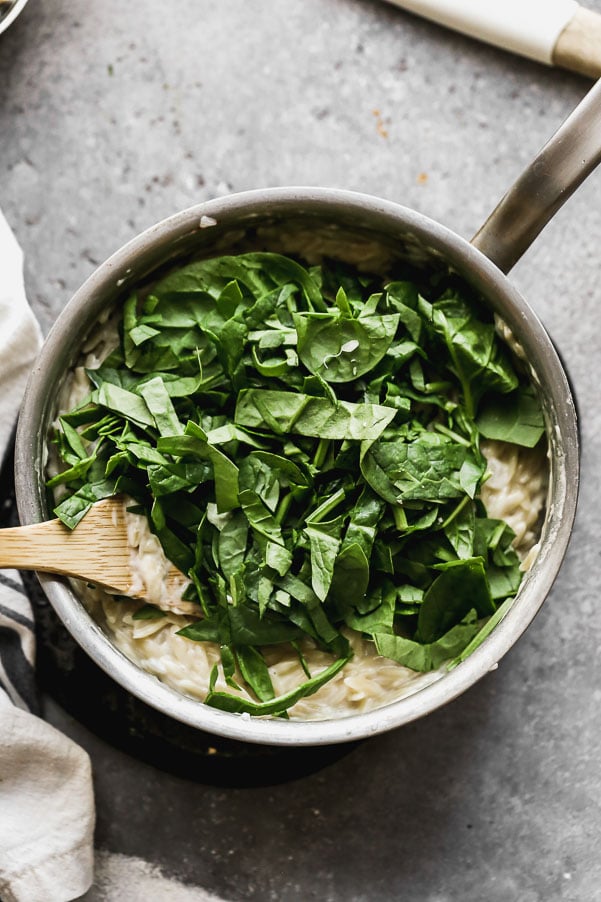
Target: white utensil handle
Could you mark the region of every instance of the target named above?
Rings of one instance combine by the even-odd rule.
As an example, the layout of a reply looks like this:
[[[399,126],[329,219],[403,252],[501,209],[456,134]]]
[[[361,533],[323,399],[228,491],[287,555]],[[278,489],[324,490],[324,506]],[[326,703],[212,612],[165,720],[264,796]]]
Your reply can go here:
[[[389,0],[394,4],[416,14],[432,20],[447,27],[543,63],[552,64],[554,49],[560,35],[577,13],[580,5],[574,0]]]

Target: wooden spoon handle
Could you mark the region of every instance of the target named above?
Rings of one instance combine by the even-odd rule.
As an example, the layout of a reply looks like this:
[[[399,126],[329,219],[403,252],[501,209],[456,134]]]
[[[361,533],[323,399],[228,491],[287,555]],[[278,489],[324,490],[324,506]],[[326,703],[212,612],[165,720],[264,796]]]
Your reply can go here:
[[[111,498],[94,505],[75,530],[70,530],[58,519],[21,527],[0,530],[0,568],[30,569],[81,578],[126,593],[131,584],[131,550],[128,544],[126,526],[119,502]]]
[[[75,529],[71,531],[58,519],[21,527],[0,530],[0,568],[11,568],[44,572],[76,578],[98,585],[118,594],[150,601],[165,609],[198,615],[198,605],[181,600],[182,593],[189,581],[175,566],[167,564],[160,581],[153,579],[150,586],[146,585],[145,578],[133,562],[122,498],[114,497],[95,503]]]

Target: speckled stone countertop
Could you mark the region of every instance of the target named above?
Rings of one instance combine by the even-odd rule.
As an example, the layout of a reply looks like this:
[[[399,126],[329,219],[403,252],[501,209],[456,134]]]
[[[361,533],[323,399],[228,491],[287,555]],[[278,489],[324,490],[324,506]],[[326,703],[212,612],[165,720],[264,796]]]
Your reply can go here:
[[[231,191],[274,185],[313,184],[360,190],[414,207],[469,238],[524,166],[590,87],[586,79],[511,56],[449,32],[375,0],[157,1],[31,0],[21,16],[0,39],[0,204],[25,251],[27,293],[45,331],[97,263],[145,227],[185,206]],[[55,674],[46,687],[46,717],[86,747],[93,761],[98,812],[98,879],[86,900],[330,900],[334,902],[542,902],[601,899],[601,717],[599,584],[601,576],[601,400],[597,367],[601,358],[601,171],[578,191],[516,267],[511,277],[554,336],[573,382],[581,413],[583,486],[573,539],[557,583],[537,619],[496,670],[456,701],[428,718],[283,775],[245,786],[209,779],[202,770],[163,761],[112,739],[110,704],[98,709],[91,691],[85,717]],[[601,12],[601,0],[589,0],[588,6]]]

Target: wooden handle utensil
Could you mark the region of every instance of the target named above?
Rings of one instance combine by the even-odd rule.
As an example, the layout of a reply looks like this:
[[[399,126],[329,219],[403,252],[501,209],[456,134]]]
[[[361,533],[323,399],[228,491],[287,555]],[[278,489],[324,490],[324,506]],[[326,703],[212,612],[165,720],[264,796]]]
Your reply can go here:
[[[109,589],[113,592],[135,598],[148,599],[148,590],[134,570],[131,547],[128,542],[126,523],[121,498],[110,498],[95,504],[75,529],[70,531],[59,519],[31,525],[0,530],[0,567],[53,573],[77,578]],[[187,579],[172,565],[165,578],[166,590],[172,590],[174,599],[179,599]]]

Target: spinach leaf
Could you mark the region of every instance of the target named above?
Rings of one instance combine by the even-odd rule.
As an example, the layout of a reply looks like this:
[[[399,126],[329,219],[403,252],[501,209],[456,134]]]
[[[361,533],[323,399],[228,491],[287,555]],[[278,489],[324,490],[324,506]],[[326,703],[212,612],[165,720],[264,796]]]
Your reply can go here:
[[[99,404],[139,426],[146,427],[154,427],[155,421],[143,398],[129,391],[111,383],[105,382],[100,386],[97,396]]]
[[[233,713],[247,713],[259,716],[279,714],[286,711],[302,698],[312,695],[328,682],[342,669],[349,659],[344,657],[340,657],[318,674],[312,677],[293,690],[270,701],[254,703],[233,695],[212,690],[206,696],[205,703],[212,707]]]
[[[177,416],[170,396],[162,379],[158,376],[142,384],[140,393],[145,402],[147,407],[153,418],[160,435],[175,435],[183,433],[183,428]]]
[[[310,545],[312,584],[313,591],[322,602],[327,598],[334,574],[334,569],[340,546],[340,536],[341,520],[336,521],[315,523],[310,520],[304,528],[304,533],[309,539]]]
[[[236,659],[244,680],[251,688],[260,702],[268,702],[275,698],[275,694],[270,674],[264,659],[259,650],[251,646],[241,646],[236,651]]]
[[[223,575],[228,579],[243,568],[247,549],[249,524],[242,511],[235,511],[226,521],[219,533],[218,548],[220,562]]]
[[[238,397],[235,414],[235,422],[240,425],[257,429],[269,427],[279,435],[290,433],[313,437],[341,440],[375,440],[390,423],[397,413],[395,409],[373,404],[359,404],[341,401],[336,406],[327,399],[291,392],[261,389],[245,389]]]
[[[480,630],[480,624],[475,618],[468,615],[463,622],[456,625],[445,634],[435,641],[425,643],[408,639],[398,635],[391,635],[387,633],[374,633],[374,640],[378,653],[416,671],[425,672],[437,669],[448,660],[462,654]]]
[[[495,609],[487,582],[483,558],[470,558],[472,559],[452,561],[444,565],[436,565],[442,572],[435,579],[425,594],[419,610],[416,639],[425,645],[434,642],[463,620],[470,610],[475,609],[479,617],[491,616]]]
[[[538,400],[533,389],[530,387],[504,396],[494,396],[483,401],[482,408],[476,420],[477,426],[482,436],[531,448],[537,445],[545,431],[544,417]]]
[[[511,365],[508,354],[496,337],[494,324],[483,322],[477,318],[470,306],[465,300],[452,293],[432,304],[432,327],[444,340],[451,359],[450,367],[458,377],[462,386],[467,411],[470,416],[474,415],[478,401],[484,392],[491,389],[504,394],[512,391],[517,387],[518,379]]]
[[[328,382],[349,382],[367,373],[383,358],[393,341],[399,322],[399,314],[360,317],[355,319],[337,314],[312,314],[298,313],[293,316],[298,336],[298,352],[300,359],[310,372],[318,374]]]
[[[376,493],[390,502],[425,501],[437,502],[462,497],[465,492],[472,496],[479,481],[484,473],[484,464],[479,464],[470,449],[435,433],[425,433],[413,441],[382,441],[374,443],[366,449],[361,462],[362,474]]]

